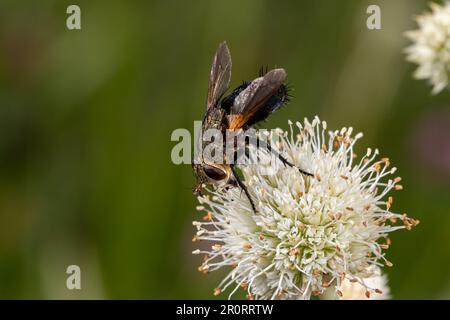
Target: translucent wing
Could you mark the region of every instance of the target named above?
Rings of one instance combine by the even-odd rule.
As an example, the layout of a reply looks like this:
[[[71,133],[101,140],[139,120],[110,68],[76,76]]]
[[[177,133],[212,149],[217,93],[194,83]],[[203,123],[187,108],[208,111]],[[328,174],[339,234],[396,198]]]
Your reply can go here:
[[[215,106],[220,98],[228,88],[230,82],[231,74],[231,67],[232,65],[230,53],[226,42],[222,42],[219,46],[214,57],[210,73],[210,77],[209,82],[207,100],[207,109]]]
[[[250,83],[247,88],[240,93],[236,98],[228,116],[229,126],[230,129],[235,129],[242,128],[269,99],[272,95],[276,93],[285,80],[287,75],[284,69],[274,69],[269,72],[263,77],[257,78]]]

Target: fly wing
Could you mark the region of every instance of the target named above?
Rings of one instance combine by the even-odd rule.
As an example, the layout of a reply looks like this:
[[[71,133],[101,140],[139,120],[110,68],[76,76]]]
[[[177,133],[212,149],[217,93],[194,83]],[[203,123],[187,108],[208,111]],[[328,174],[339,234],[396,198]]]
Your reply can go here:
[[[232,65],[230,53],[226,42],[222,42],[219,46],[214,57],[211,68],[210,75],[207,98],[207,109],[217,105],[217,103],[220,98],[228,88],[230,82],[231,74],[231,67]]]
[[[228,116],[229,126],[230,129],[235,129],[242,128],[268,100],[281,86],[285,80],[287,75],[284,69],[274,69],[267,73],[264,77],[260,77],[252,81],[248,87],[237,96],[231,109],[230,115]]]

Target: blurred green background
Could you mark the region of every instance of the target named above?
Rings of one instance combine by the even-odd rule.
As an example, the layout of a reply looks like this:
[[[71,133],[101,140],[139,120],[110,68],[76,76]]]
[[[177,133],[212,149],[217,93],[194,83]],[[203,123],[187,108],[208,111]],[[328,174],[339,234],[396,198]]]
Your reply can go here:
[[[212,291],[224,274],[219,272],[203,275],[196,270],[201,258],[191,255],[193,228],[190,221],[201,217],[195,210],[196,200],[191,191],[195,181],[189,165],[174,166],[169,155],[175,143],[169,140],[175,128],[193,128],[193,121],[202,119],[211,58],[219,42],[227,40],[233,59],[232,86],[257,76],[260,65],[285,67],[294,90],[292,103],[271,117],[264,127],[287,127],[287,119],[298,120],[319,115],[333,130],[347,125],[364,132],[365,138],[358,143],[360,152],[369,146],[380,148],[382,156],[389,156],[403,178],[404,191],[395,193],[394,210],[421,220],[421,224],[412,231],[399,231],[392,234],[393,244],[387,255],[395,266],[387,270],[394,299],[450,298],[450,95],[448,90],[436,96],[430,94],[431,88],[426,82],[413,80],[411,75],[415,66],[405,62],[403,48],[409,44],[403,32],[417,27],[412,18],[428,8],[425,1],[398,0],[394,1],[262,1],[75,1],[81,8],[82,29],[69,31],[66,27],[68,1],[0,1],[0,298],[76,299],[81,298],[213,298]],[[66,267],[72,264],[80,265],[82,274],[82,290],[66,290]],[[370,3],[381,6],[382,30],[366,29],[367,8]]]

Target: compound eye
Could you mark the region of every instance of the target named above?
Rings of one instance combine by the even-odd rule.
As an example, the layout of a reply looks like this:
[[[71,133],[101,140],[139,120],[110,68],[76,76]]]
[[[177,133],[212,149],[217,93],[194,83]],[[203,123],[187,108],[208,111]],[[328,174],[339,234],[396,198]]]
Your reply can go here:
[[[227,176],[226,172],[223,170],[222,169],[207,165],[204,165],[204,171],[205,173],[210,179],[218,181],[225,179]]]

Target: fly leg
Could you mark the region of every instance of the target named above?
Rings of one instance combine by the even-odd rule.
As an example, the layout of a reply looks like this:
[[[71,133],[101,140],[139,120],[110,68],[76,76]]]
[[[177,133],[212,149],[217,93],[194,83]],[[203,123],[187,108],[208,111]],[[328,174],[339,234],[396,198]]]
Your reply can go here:
[[[237,173],[234,165],[230,165],[233,175],[233,176],[239,187],[243,190],[247,197],[249,201],[254,212],[257,213],[257,211],[253,200],[246,186],[242,181]]]
[[[300,173],[309,176],[313,177],[312,176],[314,175],[310,173],[297,167],[280,154],[279,152],[272,148],[270,144],[263,141],[256,137],[257,147],[261,147],[265,148],[271,153],[275,156],[286,166],[294,167],[298,169]]]

